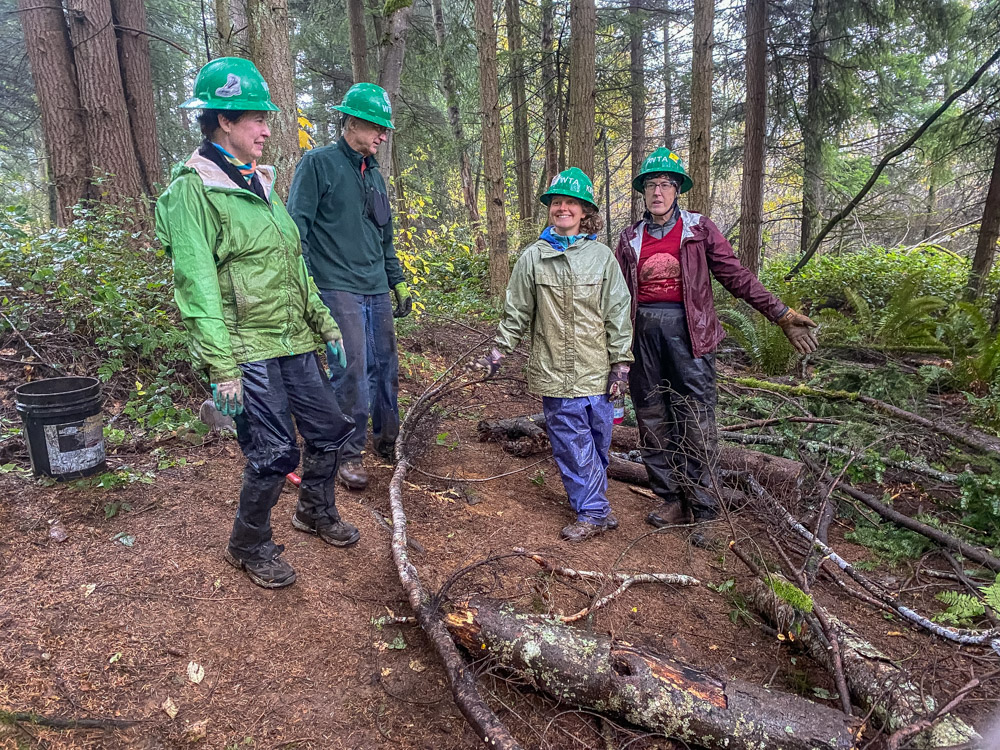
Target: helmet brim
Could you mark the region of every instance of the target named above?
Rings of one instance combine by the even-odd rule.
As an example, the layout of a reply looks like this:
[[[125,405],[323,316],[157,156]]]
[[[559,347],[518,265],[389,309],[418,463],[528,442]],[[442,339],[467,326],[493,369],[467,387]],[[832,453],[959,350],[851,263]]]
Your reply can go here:
[[[375,117],[369,113],[364,113],[351,107],[340,105],[332,105],[331,109],[367,122],[393,130],[396,129],[391,119]]]
[[[545,206],[549,206],[553,198],[558,195],[572,198],[590,206],[599,211],[599,206],[595,203],[585,198],[565,192],[557,191],[543,193],[539,198],[540,202]]]
[[[264,102],[256,103],[206,99],[198,97],[192,97],[179,105],[180,108],[189,109],[237,110],[242,111],[262,111],[281,112],[280,108],[272,102]]]
[[[667,174],[679,176],[682,181],[681,185],[678,191],[678,195],[685,193],[693,187],[694,182],[687,174],[683,173],[665,170],[654,170],[656,171],[644,172],[641,173],[633,179],[632,184],[634,191],[644,194],[644,183],[647,176],[654,174]]]

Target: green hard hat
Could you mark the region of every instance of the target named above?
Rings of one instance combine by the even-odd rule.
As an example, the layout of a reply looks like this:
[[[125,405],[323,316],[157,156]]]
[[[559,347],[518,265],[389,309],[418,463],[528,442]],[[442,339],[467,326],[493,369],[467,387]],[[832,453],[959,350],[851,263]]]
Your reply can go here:
[[[547,206],[551,203],[552,197],[556,195],[562,195],[572,197],[589,204],[597,209],[594,186],[590,178],[580,169],[576,167],[572,167],[561,172],[555,177],[547,190],[540,197],[540,201]]]
[[[340,105],[333,106],[332,109],[387,128],[393,130],[395,129],[392,119],[392,109],[388,94],[383,88],[375,84],[362,82],[354,84],[346,93]]]
[[[195,80],[193,97],[181,104],[181,108],[200,109],[263,111],[281,111],[271,100],[267,83],[253,63],[248,59],[233,57],[222,57],[211,61],[201,68]]]
[[[693,187],[693,181],[686,171],[683,162],[678,155],[667,148],[661,147],[652,152],[643,162],[639,173],[632,181],[633,189],[638,192],[643,192],[644,179],[648,175],[658,173],[674,173],[681,176],[682,180],[679,190],[679,194],[683,194]]]

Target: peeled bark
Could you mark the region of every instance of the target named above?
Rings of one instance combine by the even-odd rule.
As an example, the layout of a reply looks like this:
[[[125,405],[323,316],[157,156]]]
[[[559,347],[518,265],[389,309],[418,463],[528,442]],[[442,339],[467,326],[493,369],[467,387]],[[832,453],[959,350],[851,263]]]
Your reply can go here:
[[[645,155],[645,137],[646,95],[643,52],[643,21],[638,0],[632,0],[629,6],[630,89],[631,117],[631,174],[633,180],[641,170],[642,161]],[[631,223],[637,221],[644,207],[642,196],[633,192],[631,196],[630,215]]]
[[[142,182],[134,148],[126,105],[109,0],[68,0],[67,4],[80,99],[84,114],[86,151],[98,176],[109,175],[100,187],[101,196],[106,202],[124,205],[143,196]],[[71,148],[80,148],[85,143],[75,143]],[[148,123],[147,127],[155,127],[155,123]],[[133,203],[132,209],[140,204]]]
[[[61,6],[40,4],[35,0],[17,0],[25,42],[41,116],[42,128],[50,171],[49,178],[54,186],[56,197],[56,217],[59,224],[66,225],[72,220],[72,207],[87,196],[90,168],[75,68],[68,30]]]
[[[289,21],[287,0],[247,0],[250,56],[268,84],[272,100],[281,109],[281,113],[271,113],[269,120],[271,135],[265,146],[264,161],[276,167],[276,187],[282,198],[286,198],[300,154],[298,135],[298,114],[294,86],[294,67],[289,41]]]
[[[690,146],[689,171],[694,184],[688,195],[688,208],[692,211],[708,215],[710,208],[710,200],[712,93],[714,33],[714,0],[694,0],[693,48],[692,55]]]
[[[559,98],[556,89],[557,78],[553,38],[554,14],[553,0],[541,0],[541,17],[540,34],[541,56],[541,88],[543,115],[544,173],[544,187],[548,186],[559,172],[559,145],[557,136],[558,126]]]
[[[112,0],[111,4],[118,38],[118,48],[125,100],[143,188],[147,195],[154,196],[157,184],[163,181],[157,133],[148,37],[146,33],[147,21],[143,0]]]
[[[504,181],[504,169],[500,139],[500,114],[496,56],[497,41],[491,0],[475,0],[475,15],[476,35],[479,58],[479,71],[482,113],[482,158],[486,187],[487,227],[489,251],[489,289],[492,296],[498,298],[504,294],[510,273],[508,255]]]
[[[843,622],[827,612],[826,618],[839,644],[845,678],[853,700],[880,720],[883,733],[892,733],[934,713],[937,703],[913,680],[909,674]],[[825,638],[817,623],[776,596],[770,587],[757,579],[749,600],[753,608],[781,632],[794,632],[796,643],[827,669],[832,671],[832,662]],[[912,746],[919,749],[942,748],[970,742],[981,742],[981,738],[974,729],[957,716],[945,715],[933,728],[914,738]]]
[[[570,81],[568,122],[569,132],[568,138],[569,166],[579,168],[593,180],[596,127],[596,95],[595,90],[596,68],[596,25],[597,17],[595,0],[570,0]]]
[[[745,127],[739,244],[739,257],[742,265],[755,275],[759,275],[762,259],[761,237],[764,182],[766,105],[767,94],[766,73],[767,62],[766,57],[767,16],[766,0],[747,0],[746,9],[747,42],[746,61],[747,90],[745,112]]]
[[[975,300],[981,296],[985,281],[992,267],[1000,231],[1000,132],[998,137],[994,161],[976,248],[966,290],[966,299]]]
[[[531,158],[529,144],[522,36],[522,29],[519,6],[521,0],[505,0],[505,8],[507,24],[507,38],[510,57],[511,90],[512,98],[512,115],[515,169],[519,215],[522,222],[529,221],[533,213],[534,199],[531,172]]]
[[[369,81],[369,72],[367,60],[367,39],[364,15],[364,8],[362,0],[347,0],[347,7],[349,23],[350,47],[353,80],[356,83]]]
[[[848,750],[855,747],[850,717],[802,698],[774,692],[736,680],[726,680],[663,655],[537,617],[503,610],[481,600],[458,606],[444,620],[451,635],[472,654],[489,656],[495,663],[562,702],[617,718],[666,736],[703,747],[731,750],[814,750],[827,749]]]

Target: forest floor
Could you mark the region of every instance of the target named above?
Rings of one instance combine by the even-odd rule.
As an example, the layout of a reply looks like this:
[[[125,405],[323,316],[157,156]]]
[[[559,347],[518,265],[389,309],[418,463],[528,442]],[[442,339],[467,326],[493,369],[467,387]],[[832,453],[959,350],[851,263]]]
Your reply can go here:
[[[108,464],[154,474],[156,479],[110,490],[45,484],[13,471],[0,477],[0,709],[67,718],[129,719],[137,723],[126,729],[57,730],[26,723],[0,728],[0,747],[99,748],[328,749],[341,748],[466,749],[479,744],[454,704],[444,673],[421,630],[416,625],[382,624],[382,618],[410,613],[390,552],[388,465],[366,455],[372,482],[363,493],[337,489],[340,512],[362,530],[359,544],[339,550],[291,528],[295,489],[288,485],[272,515],[276,538],[299,575],[294,587],[276,591],[261,590],[221,559],[238,497],[243,460],[235,440],[216,437],[197,447],[171,440],[158,453],[111,453]],[[559,529],[573,519],[552,461],[511,457],[496,444],[477,441],[477,420],[536,413],[541,404],[525,392],[512,359],[509,379],[479,387],[475,396],[444,413],[404,490],[412,557],[427,590],[435,591],[461,567],[522,547],[577,569],[684,573],[701,579],[698,588],[637,585],[579,626],[668,653],[724,677],[736,677],[838,707],[833,681],[821,667],[761,627],[736,593],[750,577],[744,565],[725,550],[731,528],[721,520],[696,530],[718,544],[695,545],[691,526],[655,531],[643,521],[654,502],[619,482],[611,481],[608,494],[621,528],[579,546],[558,541]],[[673,748],[681,745],[603,720],[532,692],[484,666],[479,683],[489,703],[526,748]],[[820,596],[825,605],[908,670],[928,693],[947,699],[975,673],[992,669],[988,650],[956,647],[886,617],[828,586]],[[453,584],[450,597],[481,593],[528,611],[577,611],[592,601],[593,589],[556,582],[524,557],[504,557]],[[425,389],[437,374],[480,340],[471,330],[437,325],[400,340],[404,406]],[[933,610],[934,585],[918,575],[921,562],[905,562],[895,568],[881,567],[869,574],[879,583],[903,592],[907,604]],[[998,702],[991,689],[981,688],[961,703],[957,712],[983,730]],[[731,514],[736,528],[750,538],[761,538],[769,523],[748,508]],[[830,543],[849,561],[866,557],[866,550],[842,538],[849,525],[838,520],[830,530]],[[522,469],[498,480],[472,484],[429,477],[485,478]],[[11,408],[12,381],[3,385],[4,412]],[[112,518],[105,519],[108,503],[126,503]],[[908,508],[905,486],[895,507]]]

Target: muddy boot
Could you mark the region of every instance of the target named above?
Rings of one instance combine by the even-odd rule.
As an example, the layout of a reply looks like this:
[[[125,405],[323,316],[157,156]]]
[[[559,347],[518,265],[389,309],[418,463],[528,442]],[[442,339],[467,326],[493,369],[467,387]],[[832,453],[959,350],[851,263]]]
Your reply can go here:
[[[360,538],[360,532],[354,525],[340,519],[338,512],[336,521],[328,521],[324,523],[312,520],[301,514],[297,509],[292,518],[292,524],[294,528],[312,534],[318,535],[321,540],[329,544],[340,547],[346,547],[355,544]]]
[[[585,541],[606,531],[617,529],[618,525],[618,520],[610,513],[606,518],[596,522],[591,522],[583,520],[579,520],[564,527],[561,531],[560,536],[564,541],[573,542],[580,542]]]
[[[338,470],[337,475],[341,482],[350,490],[362,490],[366,489],[369,479],[368,474],[364,467],[360,458],[356,459],[348,459],[341,464]]]
[[[688,522],[686,509],[684,507],[683,503],[679,501],[665,501],[647,516],[646,522],[655,527],[660,528],[676,525],[682,525]]]
[[[693,487],[686,490],[691,507],[695,524],[715,520],[719,517],[720,511],[718,502],[715,496],[707,489],[700,487]]]
[[[355,526],[342,520],[336,507],[334,490],[338,459],[336,452],[325,452],[312,450],[307,448],[303,458],[303,472],[297,508],[292,518],[292,526],[298,530],[317,535],[325,542],[334,546],[345,547],[356,543],[360,538],[360,532]]]
[[[258,586],[269,589],[286,587],[296,582],[296,575],[293,568],[279,556],[284,549],[283,545],[274,545],[274,557],[266,560],[243,560],[235,556],[231,549],[227,547],[224,553],[224,559],[235,568],[245,571],[250,580]]]

